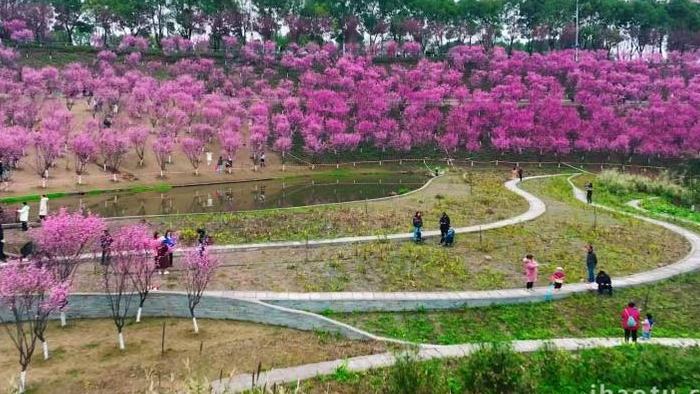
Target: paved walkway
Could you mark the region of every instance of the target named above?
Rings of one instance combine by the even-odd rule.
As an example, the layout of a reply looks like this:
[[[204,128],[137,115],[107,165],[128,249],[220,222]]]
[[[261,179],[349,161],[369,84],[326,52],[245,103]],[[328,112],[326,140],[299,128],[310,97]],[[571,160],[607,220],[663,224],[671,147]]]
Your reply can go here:
[[[359,372],[392,366],[396,361],[396,355],[391,353],[377,354],[303,365],[294,367],[274,369],[262,373],[257,381],[257,388],[266,385],[292,383],[321,376],[333,374],[338,368],[343,367],[349,371]],[[510,342],[515,352],[533,352],[545,346],[549,345],[561,350],[574,351],[590,348],[608,348],[624,345],[623,339],[614,338],[590,338],[584,339],[565,338],[548,340],[523,340]],[[446,346],[434,345],[420,345],[415,358],[423,360],[464,357],[478,350],[484,344],[463,344]],[[235,393],[253,389],[252,374],[241,374],[230,378],[212,382],[212,393]],[[700,340],[696,339],[656,338],[644,343],[676,347],[689,347],[700,346]]]
[[[547,297],[548,287],[538,287],[531,292],[521,289],[507,289],[483,291],[441,292],[324,292],[309,293],[289,292],[218,291],[206,293],[215,296],[256,300],[297,309],[319,312],[329,309],[340,312],[361,311],[390,311],[428,309],[449,309],[454,308],[544,301]],[[624,288],[659,281],[700,269],[700,238],[697,234],[679,226],[659,220],[625,212],[597,204],[593,204],[597,208],[632,217],[663,227],[684,237],[689,243],[691,247],[689,254],[677,262],[657,269],[612,279],[615,288]],[[527,199],[531,209],[518,217],[482,226],[482,228],[495,228],[518,223],[529,218],[533,219],[543,213],[545,209],[543,201],[517,187],[517,181],[508,181],[505,186]],[[562,290],[552,295],[555,299],[578,293],[591,291],[589,285],[585,283],[565,284]],[[585,193],[574,185],[571,180],[576,174],[568,178],[575,197],[585,204]],[[468,231],[468,227],[461,230]]]

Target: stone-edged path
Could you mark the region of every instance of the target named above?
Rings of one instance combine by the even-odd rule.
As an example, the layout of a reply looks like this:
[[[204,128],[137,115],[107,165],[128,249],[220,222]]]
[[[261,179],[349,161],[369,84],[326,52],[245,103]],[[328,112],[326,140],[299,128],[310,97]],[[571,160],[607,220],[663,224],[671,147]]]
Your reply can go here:
[[[446,309],[544,301],[548,294],[548,287],[538,287],[531,292],[521,289],[507,289],[484,291],[440,292],[328,292],[322,293],[230,291],[207,292],[213,296],[257,300],[276,305],[315,312],[321,312],[328,309],[339,312],[398,311],[425,309]],[[700,238],[697,234],[679,226],[659,220],[625,212],[593,203],[597,208],[632,217],[663,227],[684,237],[689,243],[691,247],[689,254],[677,262],[657,269],[612,279],[615,288],[624,288],[659,281],[700,269]],[[506,187],[527,199],[531,207],[527,212],[514,218],[482,226],[482,228],[495,228],[505,226],[507,221],[511,224],[520,223],[526,217],[534,218],[542,214],[545,209],[544,203],[536,197],[518,188],[517,181],[508,181]],[[578,293],[590,291],[589,285],[585,283],[565,284],[562,290],[552,295],[555,299]],[[567,179],[577,200],[585,203],[585,193],[574,185],[571,179],[579,174],[574,174]]]
[[[299,381],[332,374],[341,367],[353,372],[361,372],[373,369],[391,367],[396,361],[396,355],[391,353],[377,354],[303,365],[293,367],[274,369],[262,373],[257,381],[257,387],[265,386],[269,387],[274,384],[294,383]],[[608,348],[624,345],[624,340],[616,338],[588,338],[582,339],[568,338],[545,340],[522,340],[512,341],[511,345],[514,351],[524,353],[537,351],[545,346],[551,346],[561,350],[574,351],[590,348]],[[479,349],[483,344],[462,344],[460,345],[419,345],[415,357],[419,360],[465,357]],[[241,374],[233,377],[212,382],[212,392],[217,394],[242,392],[253,388],[252,374]],[[674,347],[691,347],[700,346],[700,340],[696,339],[655,338],[644,343]]]

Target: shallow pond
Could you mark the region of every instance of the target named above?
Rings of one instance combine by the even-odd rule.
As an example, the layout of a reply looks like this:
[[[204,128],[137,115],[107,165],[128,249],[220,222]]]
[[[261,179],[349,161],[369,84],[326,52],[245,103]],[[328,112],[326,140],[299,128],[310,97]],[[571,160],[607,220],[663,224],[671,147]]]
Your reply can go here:
[[[50,200],[49,205],[50,212],[64,206],[72,211],[81,207],[104,217],[114,217],[212,212],[227,212],[310,205],[369,199],[404,193],[421,187],[428,179],[422,174],[404,173],[379,174],[344,176],[340,178],[325,176],[321,178],[306,177],[209,185],[175,187],[165,192],[108,192],[96,195],[72,195]],[[38,213],[38,202],[30,202],[32,221]],[[17,204],[11,204],[3,207],[11,212]]]

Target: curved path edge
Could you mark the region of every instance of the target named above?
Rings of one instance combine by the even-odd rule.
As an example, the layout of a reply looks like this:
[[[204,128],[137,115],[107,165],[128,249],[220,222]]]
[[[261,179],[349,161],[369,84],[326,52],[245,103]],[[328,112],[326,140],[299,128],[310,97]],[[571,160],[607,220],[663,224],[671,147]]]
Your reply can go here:
[[[398,355],[389,352],[378,354],[307,364],[293,367],[273,369],[261,373],[257,381],[256,387],[269,387],[274,384],[284,384],[293,383],[320,376],[332,374],[341,367],[352,372],[361,372],[373,369],[390,367],[396,363]],[[524,353],[534,352],[545,347],[552,347],[559,350],[572,351],[594,348],[608,348],[625,345],[624,340],[616,338],[562,338],[547,340],[522,340],[512,341],[511,345],[514,351]],[[465,357],[480,349],[484,344],[476,343],[444,346],[432,345],[418,347],[415,357],[418,360],[426,360]],[[211,385],[213,394],[235,393],[253,389],[252,374],[240,374],[227,379],[214,381]],[[700,346],[700,339],[656,338],[644,343],[680,348]]]
[[[304,241],[286,241],[212,246],[209,250],[216,253],[223,253],[235,251],[277,248],[310,247],[393,240],[409,240],[413,238],[413,233],[395,233],[397,234],[377,235],[350,236],[328,239],[320,239]],[[525,199],[528,204],[528,210],[516,216],[494,222],[463,227],[455,228],[455,233],[471,233],[500,228],[532,220],[544,214],[546,210],[544,202],[532,194],[518,187],[518,179],[505,182],[504,185],[507,190],[516,194]],[[422,231],[423,238],[439,236],[440,232],[436,230]],[[555,175],[543,175],[524,178],[526,180],[545,178],[565,175],[567,174],[557,174]],[[422,187],[412,192],[416,193],[427,188],[435,178],[433,178]],[[407,194],[397,196],[384,197],[377,200],[384,200],[406,196]]]
[[[531,292],[521,289],[507,289],[482,291],[434,292],[318,292],[314,293],[251,291],[227,291],[215,292],[219,296],[246,299],[253,299],[280,306],[316,312],[330,311],[341,312],[397,311],[425,309],[451,309],[463,307],[475,307],[502,304],[541,302],[547,299],[548,287],[537,287]],[[700,236],[682,227],[659,220],[622,211],[598,204],[592,204],[597,208],[631,217],[663,227],[685,238],[690,246],[690,251],[684,258],[672,264],[651,270],[622,277],[613,277],[614,288],[624,288],[659,281],[700,269]],[[592,289],[588,283],[572,283],[564,286],[562,290],[552,295],[555,300],[572,294],[588,292]],[[567,179],[576,199],[585,204],[585,193],[573,184],[572,179],[579,174],[574,174]],[[544,211],[544,203],[531,194],[523,192],[538,201],[532,203],[530,213],[540,215],[540,209]],[[517,186],[517,182],[510,181],[506,184],[522,192]]]

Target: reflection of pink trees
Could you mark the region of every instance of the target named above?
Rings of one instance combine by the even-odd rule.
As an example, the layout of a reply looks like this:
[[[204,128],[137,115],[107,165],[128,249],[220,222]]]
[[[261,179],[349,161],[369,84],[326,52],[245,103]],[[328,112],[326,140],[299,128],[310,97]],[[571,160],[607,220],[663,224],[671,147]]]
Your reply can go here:
[[[26,389],[26,373],[34,352],[37,340],[41,341],[44,347],[44,356],[48,359],[48,348],[45,336],[49,315],[64,306],[67,302],[68,288],[65,283],[59,281],[47,270],[39,267],[32,261],[23,263],[11,262],[0,269],[0,305],[9,312],[10,319],[2,319],[2,323],[16,348],[19,354],[19,362],[21,366],[19,392],[23,393]],[[0,312],[0,318],[6,314]]]
[[[213,277],[216,270],[218,268],[219,262],[215,257],[210,255],[207,251],[197,249],[189,252],[185,255],[182,279],[188,298],[188,307],[192,318],[195,333],[199,333],[199,329],[195,314],[195,308],[200,302],[206,288]]]

